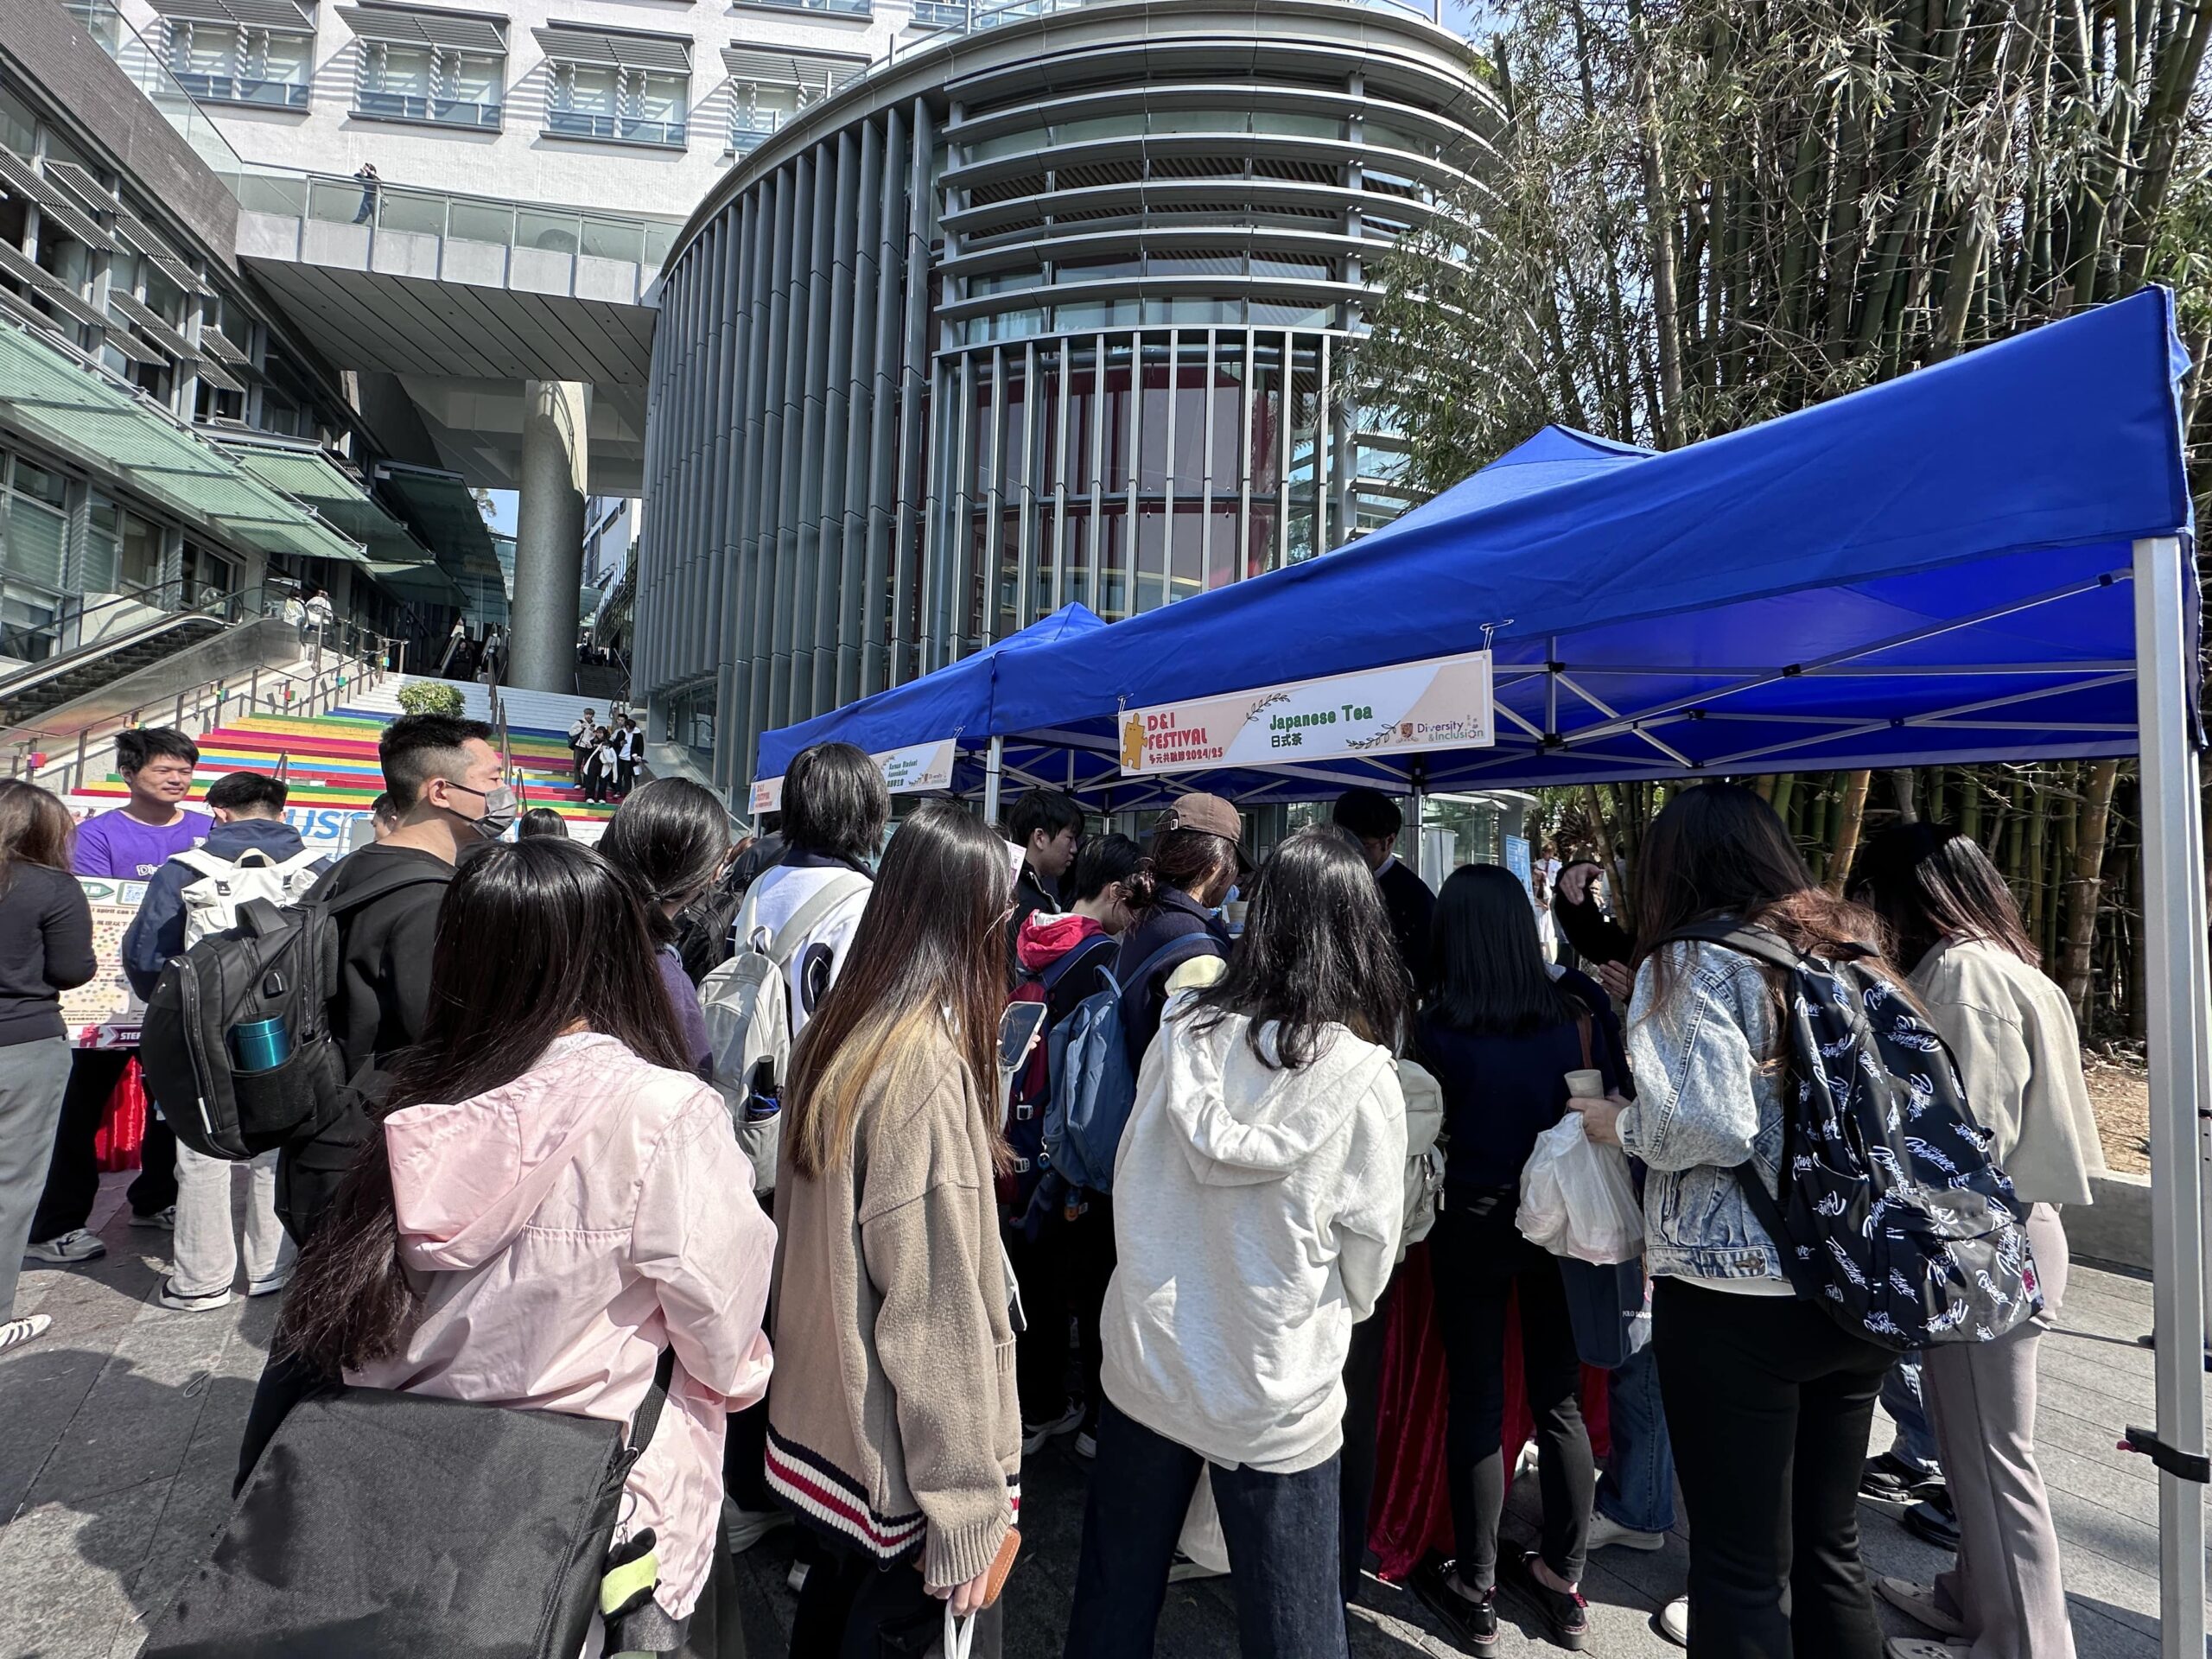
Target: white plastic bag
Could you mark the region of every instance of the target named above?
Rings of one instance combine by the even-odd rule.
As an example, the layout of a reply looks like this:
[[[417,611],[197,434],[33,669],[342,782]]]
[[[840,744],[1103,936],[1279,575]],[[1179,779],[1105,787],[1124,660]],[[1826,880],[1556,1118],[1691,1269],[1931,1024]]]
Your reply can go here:
[[[1601,1265],[1634,1261],[1643,1251],[1643,1223],[1624,1154],[1618,1147],[1594,1143],[1588,1140],[1582,1115],[1570,1110],[1560,1122],[1541,1135],[1522,1174],[1516,1226],[1526,1238],[1551,1253]]]

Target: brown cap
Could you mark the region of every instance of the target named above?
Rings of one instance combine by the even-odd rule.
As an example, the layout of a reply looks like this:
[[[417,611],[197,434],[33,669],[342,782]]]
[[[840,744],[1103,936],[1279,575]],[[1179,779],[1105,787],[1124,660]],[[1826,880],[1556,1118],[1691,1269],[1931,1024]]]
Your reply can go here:
[[[1192,792],[1176,798],[1169,805],[1159,826],[1160,830],[1185,829],[1217,835],[1230,842],[1236,849],[1240,867],[1249,869],[1251,863],[1242,845],[1243,823],[1237,810],[1224,798],[1210,793]]]

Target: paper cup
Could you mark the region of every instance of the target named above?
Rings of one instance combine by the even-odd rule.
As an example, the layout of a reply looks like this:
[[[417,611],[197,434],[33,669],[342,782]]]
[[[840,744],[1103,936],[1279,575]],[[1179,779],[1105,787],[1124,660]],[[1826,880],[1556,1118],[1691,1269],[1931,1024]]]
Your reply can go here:
[[[1569,1096],[1573,1098],[1592,1099],[1603,1098],[1605,1092],[1602,1071],[1596,1069],[1575,1069],[1564,1073]]]

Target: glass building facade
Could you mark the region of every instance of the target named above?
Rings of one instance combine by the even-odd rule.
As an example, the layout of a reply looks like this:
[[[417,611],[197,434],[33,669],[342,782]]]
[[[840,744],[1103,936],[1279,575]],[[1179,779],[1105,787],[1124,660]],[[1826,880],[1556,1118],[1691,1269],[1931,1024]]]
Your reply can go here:
[[[1402,444],[1363,397],[1352,353],[1376,255],[1480,168],[1496,111],[1462,41],[1409,11],[1336,0],[1289,0],[1256,14],[1209,0],[1096,1],[1039,16],[1034,3],[973,18],[964,36],[882,65],[780,125],[695,215],[667,265],[651,383],[645,471],[651,512],[639,570],[635,677],[670,739],[698,747],[721,785],[747,781],[759,734],[941,666],[1075,601],[1111,620],[1339,547],[1402,509]]]

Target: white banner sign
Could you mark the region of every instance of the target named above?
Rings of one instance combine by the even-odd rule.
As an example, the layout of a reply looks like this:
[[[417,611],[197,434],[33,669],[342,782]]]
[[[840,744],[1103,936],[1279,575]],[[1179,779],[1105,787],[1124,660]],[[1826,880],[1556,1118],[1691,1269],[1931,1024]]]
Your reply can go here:
[[[1491,746],[1494,741],[1491,652],[1484,651],[1125,711],[1122,717],[1120,760],[1123,773],[1135,775],[1240,766],[1270,766],[1333,759]]]
[[[950,787],[957,750],[954,740],[944,739],[873,753],[870,757],[883,772],[888,791],[893,794],[922,792]],[[781,775],[758,780],[752,786],[750,804],[753,815],[781,810],[784,779]]]

